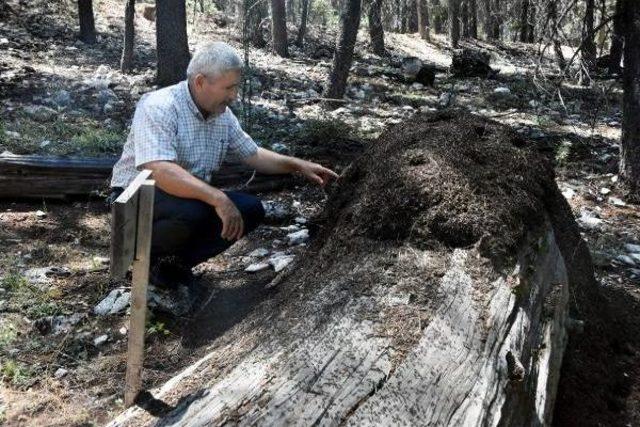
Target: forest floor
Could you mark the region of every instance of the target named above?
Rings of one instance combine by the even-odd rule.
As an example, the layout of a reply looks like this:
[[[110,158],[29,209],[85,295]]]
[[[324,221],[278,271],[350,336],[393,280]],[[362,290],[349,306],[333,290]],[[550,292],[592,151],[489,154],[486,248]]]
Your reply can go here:
[[[616,341],[586,343],[581,349],[594,348],[590,354],[573,354],[571,374],[561,380],[556,417],[557,425],[640,425],[640,250],[633,245],[640,245],[640,207],[626,201],[617,177],[621,114],[619,80],[602,76],[589,88],[560,82],[550,74],[550,59],[543,57],[542,73],[536,73],[536,47],[513,43],[494,45],[472,42],[492,53],[492,65],[501,71],[496,78],[456,78],[448,73],[452,52],[442,37],[425,44],[414,34],[386,34],[391,57],[383,59],[368,53],[365,32],[361,32],[347,95],[340,107],[329,111],[318,102],[331,62],[332,32],[314,29],[304,50],[291,49],[292,59],[277,58],[265,50],[251,49],[253,95],[248,130],[261,145],[305,157],[320,158],[340,172],[360,149],[373,141],[380,132],[421,111],[433,111],[449,103],[507,124],[526,137],[532,147],[555,159],[558,185],[571,205],[593,257],[598,281],[616,322],[610,326],[586,317],[586,328],[595,328],[600,332],[584,336],[602,338],[615,328]],[[108,280],[109,214],[100,195],[64,202],[0,200],[0,389],[0,421],[10,425],[101,425],[123,409],[122,394],[124,380],[127,316],[121,313],[98,317],[93,308],[119,284]],[[136,15],[136,69],[126,76],[118,71],[122,33],[121,3],[109,0],[94,2],[99,42],[91,47],[75,40],[76,22],[71,2],[31,2],[11,0],[0,7],[0,150],[21,154],[106,156],[119,154],[137,99],[154,88],[154,24]],[[158,386],[206,354],[212,346],[225,345],[224,333],[276,290],[264,289],[276,273],[269,269],[256,273],[245,272],[245,267],[280,252],[295,256],[305,245],[291,245],[286,237],[321,209],[327,197],[321,190],[304,185],[261,196],[282,212],[225,253],[198,267],[210,289],[207,307],[211,329],[194,328],[194,317],[176,318],[152,317],[148,322],[144,385],[147,389]],[[434,87],[403,84],[388,77],[398,72],[400,59],[412,55],[438,67]],[[191,46],[207,40],[223,40],[241,48],[231,24],[220,29],[209,15],[194,16],[189,12]]]

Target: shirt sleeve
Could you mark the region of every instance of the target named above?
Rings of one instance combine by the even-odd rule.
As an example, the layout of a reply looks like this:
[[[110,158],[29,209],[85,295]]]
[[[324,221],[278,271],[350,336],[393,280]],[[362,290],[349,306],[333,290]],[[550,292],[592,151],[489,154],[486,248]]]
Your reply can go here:
[[[176,161],[177,157],[176,145],[177,131],[177,125],[175,117],[171,112],[161,106],[155,105],[148,105],[141,101],[138,106],[135,113],[132,125],[135,139],[134,143],[135,161],[135,167],[139,170],[141,165],[153,161]]]
[[[227,111],[229,123],[229,146],[232,152],[241,159],[250,157],[258,152],[258,147],[254,140],[242,129],[237,118],[228,107]]]

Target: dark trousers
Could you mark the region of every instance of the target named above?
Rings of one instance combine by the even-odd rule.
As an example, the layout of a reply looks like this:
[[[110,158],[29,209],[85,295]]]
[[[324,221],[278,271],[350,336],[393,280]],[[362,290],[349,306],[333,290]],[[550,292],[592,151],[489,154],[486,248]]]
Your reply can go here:
[[[222,224],[213,207],[199,200],[179,198],[156,188],[155,194],[151,254],[152,262],[164,257],[175,257],[186,267],[192,267],[222,252],[232,245],[235,241],[227,241],[221,237]],[[264,217],[264,210],[260,199],[252,195],[230,191],[224,192],[236,206],[241,213],[244,223],[244,236],[255,229],[262,221]],[[121,189],[114,189],[114,193]]]

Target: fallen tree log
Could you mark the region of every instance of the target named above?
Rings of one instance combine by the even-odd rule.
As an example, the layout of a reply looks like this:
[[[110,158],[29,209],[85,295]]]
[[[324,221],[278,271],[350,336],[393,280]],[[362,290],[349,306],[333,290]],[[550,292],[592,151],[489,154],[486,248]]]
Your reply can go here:
[[[521,145],[523,141],[504,126],[458,111],[419,116],[390,130],[345,172],[318,221],[322,226],[304,256],[270,284],[278,293],[257,307],[246,318],[211,344],[209,354],[153,393],[170,410],[159,414],[132,407],[115,419],[109,426],[156,425],[160,426],[241,425],[550,425],[569,323],[569,293],[580,286],[593,286],[593,269],[570,210],[555,183],[551,165]],[[203,318],[196,318],[193,327],[212,328]]]
[[[108,190],[112,169],[118,158],[84,158],[5,154],[0,155],[0,198],[55,198],[60,199],[70,196],[79,196]],[[227,189],[239,189],[248,192],[274,191],[290,185],[294,182],[289,176],[278,176],[257,174],[251,179],[253,171],[239,163],[230,163],[225,165],[212,177],[212,185]],[[250,178],[250,183],[244,186]]]

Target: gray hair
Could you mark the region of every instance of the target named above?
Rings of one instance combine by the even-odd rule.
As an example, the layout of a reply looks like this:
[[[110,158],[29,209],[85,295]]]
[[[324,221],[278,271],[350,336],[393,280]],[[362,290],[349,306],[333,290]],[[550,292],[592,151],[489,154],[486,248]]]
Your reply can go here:
[[[211,77],[217,77],[229,71],[242,70],[243,64],[235,49],[226,43],[222,42],[214,42],[205,45],[197,49],[194,55],[191,59],[187,69],[187,77],[190,80],[198,74],[202,74]]]

